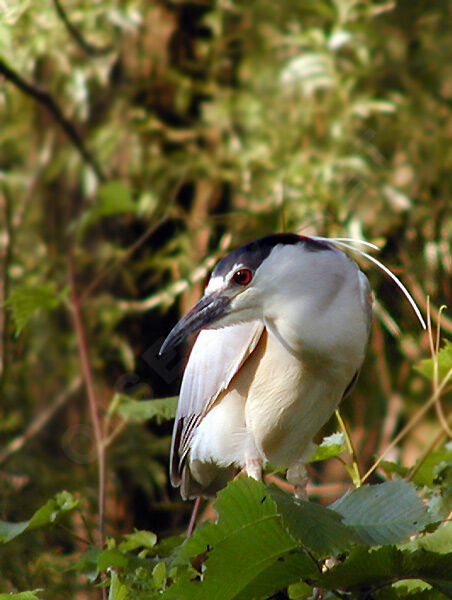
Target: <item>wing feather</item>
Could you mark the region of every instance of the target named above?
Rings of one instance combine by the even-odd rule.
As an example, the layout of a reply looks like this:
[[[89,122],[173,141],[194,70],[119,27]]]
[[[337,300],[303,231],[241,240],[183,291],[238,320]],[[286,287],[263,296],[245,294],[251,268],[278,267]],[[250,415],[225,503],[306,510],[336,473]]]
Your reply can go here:
[[[264,324],[260,321],[252,321],[238,324],[220,329],[201,331],[192,349],[183,377],[174,427],[171,454],[171,478],[173,485],[179,485],[181,480],[181,472],[184,466],[192,437],[199,423],[214,403],[220,393],[226,389],[234,376],[255,348],[263,332]]]

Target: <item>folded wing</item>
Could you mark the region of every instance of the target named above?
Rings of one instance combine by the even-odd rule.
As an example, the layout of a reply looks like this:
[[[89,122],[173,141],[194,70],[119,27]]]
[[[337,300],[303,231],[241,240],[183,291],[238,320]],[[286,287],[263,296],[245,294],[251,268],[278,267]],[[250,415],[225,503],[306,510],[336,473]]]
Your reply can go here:
[[[265,325],[260,321],[251,321],[219,329],[201,331],[193,347],[184,373],[174,427],[171,454],[171,480],[174,486],[180,486],[183,472],[187,467],[186,463],[192,439],[198,425],[217,399],[220,393],[226,389],[234,376],[255,348],[262,334]]]

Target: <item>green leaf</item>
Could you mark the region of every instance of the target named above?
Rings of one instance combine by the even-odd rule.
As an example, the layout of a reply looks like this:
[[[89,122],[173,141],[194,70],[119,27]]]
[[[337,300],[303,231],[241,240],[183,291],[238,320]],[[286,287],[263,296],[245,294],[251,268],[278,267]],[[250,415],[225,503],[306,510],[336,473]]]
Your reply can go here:
[[[159,422],[169,420],[175,417],[177,407],[178,397],[171,397],[162,399],[150,400],[136,400],[129,396],[117,393],[111,402],[116,406],[116,410],[124,420],[136,422],[140,423],[148,420],[154,418]]]
[[[111,575],[110,587],[109,591],[108,600],[126,600],[130,597],[129,592],[126,586],[120,582],[119,578],[116,572],[112,570]]]
[[[313,587],[303,582],[299,582],[289,586],[288,591],[288,595],[290,600],[296,600],[307,599],[313,595]]]
[[[344,434],[340,432],[337,432],[325,437],[324,438],[319,446],[318,445],[315,451],[309,458],[307,462],[315,462],[328,459],[338,455],[342,453],[345,449]]]
[[[30,520],[17,523],[12,523],[4,521],[0,521],[0,542],[6,543],[13,539],[25,531],[30,530],[48,525],[56,523],[65,515],[73,510],[78,505],[79,501],[72,496],[69,492],[64,491],[57,494],[54,499],[48,500],[45,505],[36,511]]]
[[[16,593],[0,593],[0,600],[40,600],[36,594],[41,592],[45,590],[39,589],[34,590]]]
[[[95,547],[90,547],[81,557],[77,562],[70,567],[70,570],[75,570],[85,574],[89,582],[94,582],[97,578],[99,574],[98,561],[99,557],[102,552],[101,548]]]
[[[98,571],[103,571],[110,568],[117,567],[124,567],[128,565],[128,557],[124,554],[118,550],[114,549],[105,549],[98,555],[97,559],[97,563]]]
[[[452,442],[447,443],[444,447],[438,450],[430,452],[426,458],[423,461],[420,467],[417,471],[413,479],[414,483],[421,487],[424,486],[431,488],[435,487],[435,481],[441,469],[448,465],[452,465]],[[418,461],[414,464],[418,465]]]
[[[452,553],[442,554],[419,547],[417,540],[401,546],[388,545],[376,548],[354,547],[345,561],[318,577],[312,578],[317,585],[331,589],[364,590],[368,592],[373,587],[379,587],[390,584],[397,580],[414,579],[421,579],[447,595],[452,583]]]
[[[128,534],[124,536],[125,540],[119,544],[118,549],[124,552],[135,550],[139,548],[153,548],[157,541],[157,536],[153,533],[148,531],[140,530],[135,530],[133,534]]]
[[[387,475],[391,475],[396,474],[404,478],[408,473],[410,469],[396,463],[389,461],[381,461],[380,467]]]
[[[342,522],[343,518],[340,514],[318,504],[298,499],[271,485],[268,491],[277,505],[279,513],[292,536],[296,539],[315,556],[321,558],[338,554],[346,550],[358,540],[354,530]]]
[[[423,503],[418,496],[413,485],[403,480],[389,481],[378,485],[370,486],[366,485],[348,492],[329,507],[343,515],[345,523],[353,527],[362,543],[369,545],[387,544],[401,541],[422,530],[432,519]]]
[[[317,566],[304,552],[297,548],[297,542],[286,529],[278,513],[277,506],[262,483],[249,478],[239,477],[219,493],[215,506],[219,516],[218,521],[197,529],[194,534],[176,553],[174,564],[182,564],[184,560],[202,553],[208,553],[202,582],[188,581],[176,582],[164,592],[163,598],[174,598],[216,600],[222,600],[266,597],[275,591],[299,580],[303,575],[307,576],[317,570]],[[231,577],[231,564],[240,566]]]
[[[153,567],[152,575],[153,581],[156,588],[160,590],[164,588],[166,584],[167,579],[166,568],[166,564],[162,561]]]
[[[445,600],[445,596],[440,592],[432,588],[431,585],[421,580],[415,579],[408,580],[401,580],[388,587],[379,590],[376,594],[376,599],[381,600]]]
[[[120,180],[108,182],[99,187],[97,201],[89,208],[84,212],[79,222],[79,234],[83,234],[86,230],[94,225],[102,218],[110,216],[132,212],[135,213],[140,209],[138,203],[133,200],[130,187]]]
[[[67,294],[67,289],[58,294],[52,284],[48,283],[33,286],[26,284],[17,286],[8,298],[5,303],[10,309],[12,313],[15,326],[16,335],[19,335],[32,317],[41,310],[53,310],[59,306]]]
[[[437,357],[438,365],[438,371],[439,381],[441,381],[445,378],[447,374],[452,368],[452,341],[445,339],[443,347],[440,350]],[[430,358],[421,361],[415,368],[419,372],[430,379],[433,379],[433,371],[434,359]]]

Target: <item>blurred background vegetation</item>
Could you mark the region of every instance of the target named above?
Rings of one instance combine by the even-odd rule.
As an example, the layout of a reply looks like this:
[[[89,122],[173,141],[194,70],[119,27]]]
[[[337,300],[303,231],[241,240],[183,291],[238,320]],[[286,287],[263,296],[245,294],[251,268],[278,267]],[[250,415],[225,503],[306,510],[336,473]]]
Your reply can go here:
[[[118,392],[146,399],[177,395],[182,354],[164,363],[156,361],[159,345],[178,317],[197,300],[212,266],[229,249],[259,236],[283,230],[342,237],[362,237],[381,246],[380,258],[407,284],[425,315],[427,294],[431,299],[433,324],[451,292],[450,199],[452,192],[452,6],[449,1],[301,0],[266,1],[9,0],[0,3],[0,396],[0,519],[22,521],[56,492],[66,488],[81,499],[81,509],[72,516],[71,529],[83,540],[96,533],[98,492],[95,435],[84,381],[91,372],[106,450],[106,535],[119,535],[140,527],[162,535],[184,531],[191,509],[169,485],[167,471],[171,422],[124,422],[110,407]],[[371,264],[364,265],[377,299],[372,340],[358,385],[343,406],[363,473],[428,397],[431,385],[412,366],[429,355],[428,339],[399,290]],[[39,588],[52,589],[52,599],[91,597],[85,578],[67,569],[87,546],[61,528],[21,536],[0,556],[0,592]],[[441,431],[433,410],[393,450],[389,458],[409,468]],[[328,503],[339,494],[332,484],[350,481],[342,465],[333,460],[311,468],[313,496]],[[452,323],[446,312],[442,318],[443,334],[451,336]]]

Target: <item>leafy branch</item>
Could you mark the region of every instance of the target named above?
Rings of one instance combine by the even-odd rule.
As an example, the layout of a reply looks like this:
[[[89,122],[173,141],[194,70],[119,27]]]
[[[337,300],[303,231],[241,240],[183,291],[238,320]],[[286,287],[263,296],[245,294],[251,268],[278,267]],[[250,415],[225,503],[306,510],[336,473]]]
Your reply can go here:
[[[52,116],[64,131],[83,159],[91,168],[101,182],[106,180],[106,176],[93,154],[86,146],[75,126],[64,114],[60,106],[49,92],[39,87],[28,82],[8,65],[1,57],[0,60],[0,73],[9,81],[24,93],[39,102]]]

